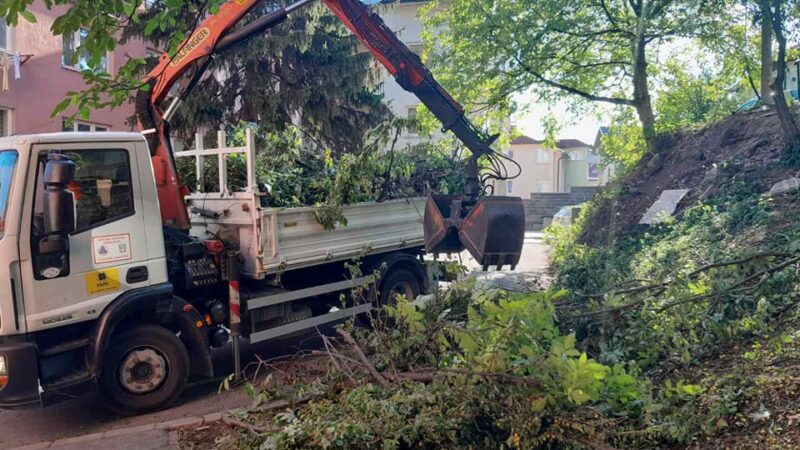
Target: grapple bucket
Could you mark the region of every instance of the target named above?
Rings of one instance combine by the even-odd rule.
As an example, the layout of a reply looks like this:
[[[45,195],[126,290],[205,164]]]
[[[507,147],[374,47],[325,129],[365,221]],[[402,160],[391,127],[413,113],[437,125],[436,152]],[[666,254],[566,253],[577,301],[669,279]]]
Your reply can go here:
[[[510,265],[512,271],[519,262],[524,238],[525,218],[522,200],[517,197],[505,197],[497,196],[481,198],[473,208],[463,208],[463,198],[456,196],[441,196],[435,195],[428,198],[425,211],[424,224],[426,250],[431,253],[457,253],[466,248],[485,270],[492,266],[497,266],[499,270],[505,265]]]

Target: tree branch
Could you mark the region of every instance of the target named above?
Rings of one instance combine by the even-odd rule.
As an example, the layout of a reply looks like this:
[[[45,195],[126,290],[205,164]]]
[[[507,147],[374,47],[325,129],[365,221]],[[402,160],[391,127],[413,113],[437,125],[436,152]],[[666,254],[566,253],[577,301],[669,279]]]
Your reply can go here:
[[[526,64],[515,55],[513,57],[520,66],[528,73],[541,82],[551,87],[553,87],[571,94],[576,95],[591,101],[605,102],[618,105],[631,106],[635,106],[635,101],[628,99],[624,99],[595,95],[584,91],[546,78],[538,72]]]
[[[368,359],[359,345],[355,341],[349,333],[341,329],[337,329],[337,333],[344,338],[347,343],[353,347],[362,364],[365,366],[371,375],[380,386],[385,389],[389,388],[390,384],[386,378],[382,375]]]

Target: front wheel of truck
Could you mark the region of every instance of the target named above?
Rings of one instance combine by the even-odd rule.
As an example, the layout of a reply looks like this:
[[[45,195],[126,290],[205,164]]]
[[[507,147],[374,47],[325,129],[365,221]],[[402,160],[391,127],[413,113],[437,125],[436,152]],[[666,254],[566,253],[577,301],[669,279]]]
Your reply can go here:
[[[113,340],[104,360],[103,371],[100,378],[100,387],[107,407],[118,414],[133,415],[163,409],[174,401],[182,392],[187,382],[190,369],[190,363],[187,351],[180,339],[172,332],[164,327],[153,325],[143,325],[121,334]]]

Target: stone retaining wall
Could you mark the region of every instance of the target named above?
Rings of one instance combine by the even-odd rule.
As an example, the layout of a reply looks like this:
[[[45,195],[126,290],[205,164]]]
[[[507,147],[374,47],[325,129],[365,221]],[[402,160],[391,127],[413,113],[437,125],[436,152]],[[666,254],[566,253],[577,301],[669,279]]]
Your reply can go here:
[[[562,193],[532,193],[529,199],[523,199],[526,216],[526,230],[531,231],[540,231],[551,222],[553,216],[562,208],[566,206],[581,204],[591,199],[600,188],[598,187],[572,187],[570,192]]]

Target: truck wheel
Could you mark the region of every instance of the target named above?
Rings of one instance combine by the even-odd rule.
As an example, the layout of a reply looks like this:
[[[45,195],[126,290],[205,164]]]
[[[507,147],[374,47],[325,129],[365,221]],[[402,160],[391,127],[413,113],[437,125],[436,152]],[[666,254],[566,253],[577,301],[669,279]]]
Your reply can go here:
[[[113,411],[123,415],[134,415],[161,409],[167,406],[180,395],[188,380],[190,364],[187,351],[183,344],[175,334],[163,327],[154,325],[143,325],[126,332],[115,339],[105,357],[104,369],[101,375],[100,384],[106,405]]]
[[[403,295],[409,300],[413,300],[420,294],[420,281],[413,273],[405,269],[396,269],[391,271],[381,284],[380,293],[380,306],[389,304],[394,301],[397,295]]]

